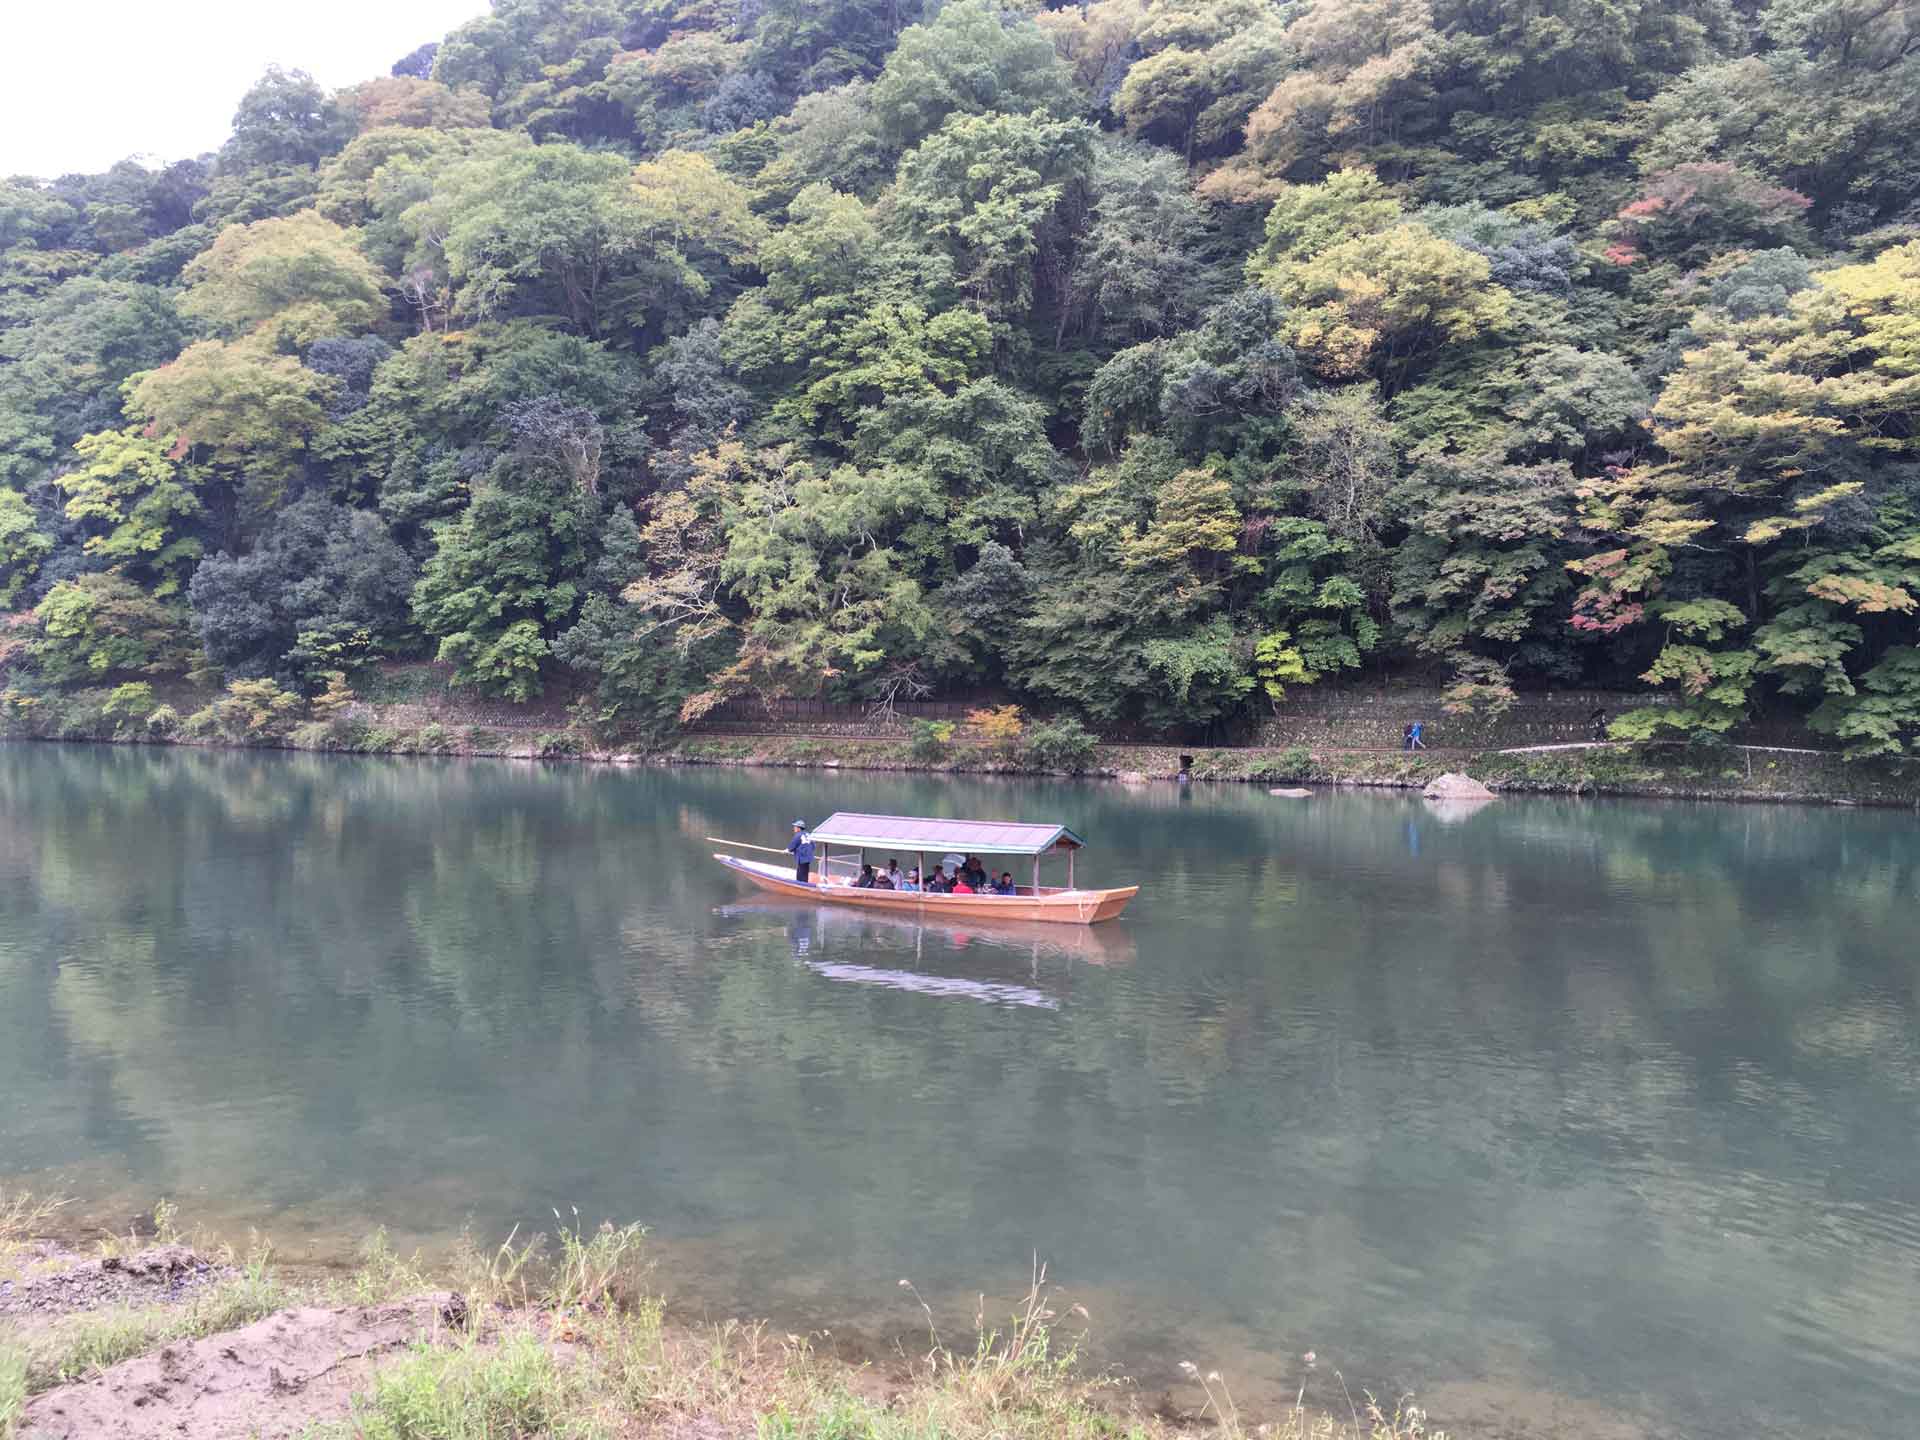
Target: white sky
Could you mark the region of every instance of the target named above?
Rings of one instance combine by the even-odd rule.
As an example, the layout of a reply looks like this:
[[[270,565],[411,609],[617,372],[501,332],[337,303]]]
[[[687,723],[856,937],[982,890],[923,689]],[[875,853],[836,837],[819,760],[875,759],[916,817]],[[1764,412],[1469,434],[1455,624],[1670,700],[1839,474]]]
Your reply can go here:
[[[400,57],[487,9],[486,0],[117,0],[0,0],[0,176],[100,171],[130,154],[170,161],[216,148],[225,140],[237,100],[270,63],[307,70],[330,90],[386,73]]]

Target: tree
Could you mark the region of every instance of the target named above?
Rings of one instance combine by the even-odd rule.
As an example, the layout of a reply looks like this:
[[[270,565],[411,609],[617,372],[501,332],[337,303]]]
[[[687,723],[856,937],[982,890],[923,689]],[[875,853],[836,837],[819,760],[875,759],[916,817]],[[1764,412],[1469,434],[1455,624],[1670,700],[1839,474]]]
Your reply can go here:
[[[1132,342],[1175,331],[1195,321],[1213,295],[1214,279],[1206,262],[1207,226],[1182,169],[1170,156],[1131,145],[1109,144],[1095,150],[1087,226],[1075,249],[1069,304],[1061,310],[1062,331],[1072,319],[1118,341]]]
[[[423,631],[439,640],[438,657],[455,665],[453,683],[522,701],[542,692],[542,669],[552,650],[552,638],[571,624],[582,597],[593,506],[560,467],[509,454],[496,462],[459,516],[434,530],[435,548],[412,592],[412,615]]]
[[[1741,245],[1794,238],[1800,231],[1801,218],[1812,202],[1792,189],[1774,185],[1729,163],[1716,162],[1679,165],[1650,176],[1640,196],[1620,210],[1613,227],[1614,238],[1606,253],[1611,261],[1626,266],[1653,255],[1694,266],[1722,251]]]
[[[598,339],[643,324],[657,308],[673,319],[676,309],[710,294],[716,275],[751,258],[762,227],[748,211],[745,191],[718,173],[706,157],[676,151],[633,168],[613,154],[553,144],[516,147],[458,162],[441,174],[430,195],[406,212],[417,246],[408,268],[446,274],[456,313],[475,318],[521,313],[562,315],[582,334]]]
[[[916,19],[922,6],[915,0],[784,0],[763,0],[749,15],[758,14],[753,27],[749,66],[789,91],[816,91],[859,79],[870,79],[880,68],[905,23]]]
[[[597,338],[615,319],[614,285],[633,241],[633,218],[627,200],[628,165],[617,155],[559,144],[521,147],[460,162],[442,174],[431,196],[407,213],[416,238],[418,265],[444,272],[452,288],[455,313],[474,318],[503,315],[516,308],[562,315],[583,334]]]
[[[1049,120],[1037,113],[1030,115],[957,115],[902,160],[893,201],[899,223],[952,257],[959,286],[990,314],[1019,313],[1034,303],[1038,278],[1056,268],[1051,262],[1084,205],[1091,170],[1094,130],[1084,122]]]
[[[854,452],[866,463],[879,462],[915,476],[917,491],[945,498],[929,506],[928,521],[944,512],[945,535],[919,532],[933,527],[915,527],[903,538],[925,552],[929,561],[945,556],[953,545],[977,548],[992,540],[1018,540],[1038,521],[1038,498],[1058,480],[1064,467],[1047,439],[1045,406],[995,379],[980,379],[961,384],[951,395],[936,386],[902,393],[864,415]]]
[[[98,432],[82,438],[75,447],[83,466],[59,475],[54,484],[68,496],[64,515],[87,531],[84,550],[114,572],[138,579],[158,599],[178,594],[202,552],[202,542],[192,531],[202,509],[192,479],[171,457],[172,437],[150,438],[137,429]]]
[[[1402,385],[1413,365],[1435,347],[1473,339],[1500,326],[1509,315],[1511,296],[1492,282],[1490,260],[1415,223],[1396,220],[1400,208],[1369,173],[1341,171],[1322,184],[1298,187],[1276,200],[1268,216],[1266,245],[1248,261],[1248,274],[1293,307],[1285,329],[1295,345],[1331,378],[1372,373],[1391,389]]]
[[[56,583],[36,609],[40,635],[30,648],[41,677],[52,684],[96,683],[116,675],[138,674],[159,675],[178,673],[188,658],[186,630],[180,610],[152,599],[125,577],[100,572]]]
[[[1037,111],[1056,121],[1073,117],[1079,110],[1068,72],[1049,40],[1029,18],[1005,13],[990,0],[950,0],[932,20],[905,29],[872,89],[872,105],[882,136],[897,149],[907,150],[938,130],[954,116],[1027,115]]]
[[[1300,409],[1292,478],[1304,491],[1307,508],[1338,538],[1369,552],[1379,547],[1387,498],[1400,472],[1391,428],[1374,386],[1362,383],[1316,394]]]
[[[737,452],[731,461],[738,470],[722,511],[727,543],[718,578],[746,609],[738,659],[716,677],[717,689],[806,695],[865,671],[931,635],[934,626],[919,589],[888,542],[901,528],[940,503],[931,486],[908,469],[861,470],[847,464],[823,471],[783,448],[752,456]]]
[[[12,607],[35,577],[42,559],[53,547],[53,541],[39,529],[36,516],[24,497],[16,491],[0,487],[0,606]]]
[[[178,436],[176,447],[184,459],[221,467],[240,501],[239,512],[224,518],[229,532],[256,524],[277,501],[304,454],[308,442],[324,422],[331,382],[287,356],[266,354],[250,344],[202,341],[188,347],[177,359],[128,383],[128,409],[161,432]]]
[[[1205,57],[1183,49],[1170,48],[1137,62],[1129,68],[1115,100],[1115,107],[1123,118],[1130,134],[1170,138],[1192,162],[1198,118],[1213,96],[1213,74]]]
[[[109,428],[120,421],[120,386],[129,376],[165,362],[178,352],[187,332],[170,293],[153,285],[80,276],[65,281],[24,311],[21,324],[0,332],[0,483],[29,484],[45,476],[54,457],[89,430]]]
[[[609,93],[631,114],[634,131],[649,148],[666,145],[678,134],[690,134],[702,128],[704,105],[718,92],[723,83],[743,66],[749,46],[709,30],[676,33],[657,49],[618,55],[608,78]]]
[[[589,578],[589,593],[576,623],[555,639],[553,652],[557,660],[595,676],[599,723],[658,736],[675,728],[687,699],[733,659],[731,623],[720,616],[714,590],[721,548],[716,511],[699,506],[685,489],[661,498],[643,535],[633,516],[623,509],[611,513],[601,537],[601,556]],[[696,619],[683,607],[714,607]],[[659,600],[658,610],[645,602]]]
[[[872,206],[818,183],[800,191],[789,207],[790,223],[769,236],[759,256],[767,284],[742,295],[730,309],[720,336],[723,356],[743,373],[787,381],[771,413],[797,430],[822,430],[847,446],[865,411],[898,397],[957,385],[982,372],[991,347],[991,326],[976,309],[953,307],[952,264],[882,230]]]
[[[1382,132],[1391,136],[1399,116],[1422,89],[1425,69],[1437,41],[1429,0],[1334,0],[1307,9],[1286,28],[1286,41],[1304,63],[1281,81],[1251,115],[1246,128],[1249,158],[1265,174],[1278,177],[1338,145],[1364,144]]]
[[[341,91],[337,102],[356,117],[359,134],[386,127],[406,127],[426,129],[454,129],[484,127],[490,123],[490,105],[486,96],[477,90],[454,90],[423,75],[379,77]]]
[[[425,80],[430,77],[435,56],[439,48],[439,41],[429,41],[419,46],[394,63],[389,73],[396,77],[406,77]]]
[[[1084,443],[1096,454],[1113,453],[1128,435],[1163,429],[1188,456],[1198,457],[1211,451],[1255,455],[1268,451],[1284,432],[1281,417],[1301,393],[1301,372],[1294,350],[1278,337],[1282,313],[1271,292],[1249,287],[1212,306],[1198,328],[1167,340],[1148,342],[1120,352],[1100,368],[1089,385],[1082,429]]]
[[[223,170],[237,172],[272,166],[313,166],[342,147],[354,135],[354,118],[303,70],[286,71],[272,65],[242,98],[232,120],[232,135],[220,153]]]
[[[1392,617],[1419,650],[1444,657],[1468,650],[1491,655],[1540,674],[1565,673],[1570,667],[1555,605],[1572,587],[1555,546],[1572,528],[1576,483],[1563,465],[1516,466],[1485,455],[1427,458],[1397,487],[1392,501],[1410,532],[1397,548],[1393,564]]]
[[[324,682],[326,672],[377,658],[381,641],[404,627],[416,567],[375,514],[336,505],[314,495],[282,509],[255,549],[239,557],[225,552],[207,558],[193,574],[190,595],[194,625],[207,656],[229,674],[244,677],[273,676],[311,690]]]
[[[753,187],[768,205],[784,204],[808,186],[819,182],[848,195],[870,195],[891,172],[890,160],[870,108],[870,83],[851,82],[831,90],[802,96],[787,114],[773,121],[770,130],[777,151],[753,179]]]
[[[1861,695],[1854,676],[1877,668],[1864,621],[1882,625],[1920,610],[1920,535],[1904,476],[1875,462],[1913,447],[1912,410],[1920,394],[1920,329],[1912,320],[1920,290],[1920,243],[1886,249],[1870,263],[1837,267],[1789,297],[1785,311],[1736,320],[1702,310],[1691,324],[1702,344],[1686,353],[1653,407],[1653,429],[1665,458],[1595,479],[1582,487],[1584,525],[1620,543],[1574,565],[1589,581],[1575,601],[1574,627],[1604,634],[1629,633],[1647,621],[1663,622],[1659,648],[1642,679],[1682,689],[1680,705],[1628,713],[1617,722],[1621,736],[1640,739],[1664,729],[1719,736],[1745,716],[1757,684],[1774,677],[1787,695],[1820,694],[1821,724],[1870,748],[1883,745],[1900,667],[1880,673],[1886,687]],[[1696,555],[1727,557],[1709,569]],[[1857,727],[1848,719],[1856,704],[1864,708]],[[1730,643],[1735,630],[1749,632],[1743,645]]]
[[[187,292],[180,302],[181,312],[228,338],[250,336],[269,349],[291,351],[319,339],[366,330],[387,314],[383,278],[359,250],[351,233],[310,210],[297,215],[229,227],[182,272]]]

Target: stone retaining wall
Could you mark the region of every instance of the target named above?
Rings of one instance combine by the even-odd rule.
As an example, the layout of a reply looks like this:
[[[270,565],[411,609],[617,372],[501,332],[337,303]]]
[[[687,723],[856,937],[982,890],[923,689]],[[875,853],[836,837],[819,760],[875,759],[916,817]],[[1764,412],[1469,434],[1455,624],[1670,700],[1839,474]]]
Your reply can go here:
[[[1239,742],[1247,745],[1277,748],[1300,746],[1350,750],[1398,750],[1407,723],[1422,722],[1424,742],[1429,749],[1483,751],[1593,740],[1592,712],[1601,708],[1610,721],[1631,709],[1672,703],[1670,697],[1641,693],[1577,690],[1523,694],[1500,715],[1449,715],[1439,689],[1385,686],[1296,688],[1271,717]],[[900,718],[891,722],[858,706],[810,701],[778,703],[772,709],[741,703],[695,727],[698,733],[746,735],[802,734],[827,739],[901,739],[908,733],[908,721],[920,718],[954,719],[964,715],[964,701],[902,706]],[[1759,722],[1728,737],[1739,743],[1828,748],[1830,743],[1791,723]],[[1181,744],[1165,737],[1119,733],[1102,737],[1116,743]],[[954,739],[963,743],[969,738],[963,729]]]

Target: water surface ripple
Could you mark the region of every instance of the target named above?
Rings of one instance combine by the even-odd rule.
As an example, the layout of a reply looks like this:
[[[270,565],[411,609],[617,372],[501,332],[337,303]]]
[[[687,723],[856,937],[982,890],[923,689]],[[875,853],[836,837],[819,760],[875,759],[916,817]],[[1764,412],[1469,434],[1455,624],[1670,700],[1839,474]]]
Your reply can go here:
[[[964,1325],[976,1290],[1012,1294],[1035,1250],[1092,1317],[1096,1354],[1159,1391],[1185,1358],[1229,1372],[1239,1394],[1326,1393],[1331,1368],[1386,1394],[1415,1389],[1440,1419],[1484,1435],[1876,1436],[1904,1432],[1920,1409],[1920,986],[1914,818],[1895,812],[1511,799],[1457,818],[1400,795],[1273,799],[1255,789],[1110,786],[0,745],[0,1179],[81,1193],[108,1219],[171,1195],[192,1215],[268,1228],[285,1249],[338,1249],[377,1223],[425,1245],[551,1221],[550,1208],[650,1223],[681,1304],[886,1339],[917,1324],[902,1275]],[[791,818],[841,808],[1067,821],[1093,841],[1082,875],[1145,887],[1125,919],[1088,933],[929,927],[757,900],[706,858],[705,834],[778,842]]]

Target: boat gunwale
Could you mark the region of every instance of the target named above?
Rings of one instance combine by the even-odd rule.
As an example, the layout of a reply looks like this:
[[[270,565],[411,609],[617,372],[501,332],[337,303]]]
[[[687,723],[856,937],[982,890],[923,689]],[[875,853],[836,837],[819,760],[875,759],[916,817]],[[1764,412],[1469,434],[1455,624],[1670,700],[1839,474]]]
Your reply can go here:
[[[1115,916],[1138,894],[1139,886],[1092,889],[1053,889],[1010,896],[986,894],[955,895],[932,892],[860,888],[846,883],[798,882],[787,868],[714,851],[713,858],[752,881],[794,898],[884,910],[921,910],[961,914],[975,920],[991,921],[1002,907],[1008,912],[998,917],[1009,922],[1067,920],[1088,925]],[[1113,907],[1107,915],[1097,912]]]

